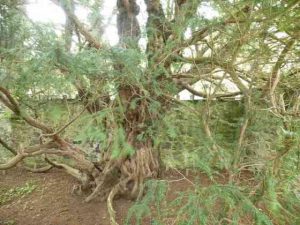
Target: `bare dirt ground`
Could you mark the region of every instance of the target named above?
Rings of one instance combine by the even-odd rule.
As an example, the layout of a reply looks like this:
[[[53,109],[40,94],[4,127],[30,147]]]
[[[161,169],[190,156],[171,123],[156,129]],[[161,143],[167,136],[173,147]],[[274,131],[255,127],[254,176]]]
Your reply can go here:
[[[5,175],[0,174],[0,187],[5,188],[12,188],[25,185],[28,182],[32,182],[38,186],[32,193],[21,198],[17,198],[0,206],[0,225],[12,224],[17,225],[110,225],[106,202],[94,201],[90,203],[84,203],[84,196],[71,195],[72,186],[77,183],[72,177],[59,170],[54,169],[47,173],[37,174],[30,173],[20,168],[8,170]],[[168,190],[170,198],[175,197],[176,192],[186,190],[192,186],[187,179],[183,179],[183,177],[180,173],[173,171],[165,174],[163,179],[172,180],[169,190]],[[132,201],[124,199],[118,199],[114,201],[114,207],[117,213],[117,220],[120,224],[124,224],[128,210],[133,203]],[[208,177],[201,177],[202,184],[209,183]],[[148,220],[142,224],[150,224]],[[193,180],[193,175],[188,176]]]

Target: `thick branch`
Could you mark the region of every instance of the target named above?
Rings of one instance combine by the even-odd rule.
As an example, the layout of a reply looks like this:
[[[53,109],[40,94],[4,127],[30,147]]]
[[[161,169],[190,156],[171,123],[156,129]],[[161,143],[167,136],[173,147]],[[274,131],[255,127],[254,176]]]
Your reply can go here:
[[[179,82],[179,83],[182,87],[186,89],[193,94],[200,97],[207,98],[211,95],[206,93],[196,90],[190,85],[186,83],[183,82]],[[217,94],[213,95],[215,98],[230,97],[236,96],[241,94],[243,93],[239,91],[239,92],[226,93],[222,94]]]
[[[87,30],[84,24],[80,22],[80,21],[72,11],[67,5],[58,0],[50,0],[54,3],[61,6],[70,20],[74,23],[78,30],[85,38],[91,45],[97,49],[100,49],[102,46],[100,42]]]
[[[59,134],[63,131],[68,127],[79,118],[86,109],[88,106],[89,105],[85,106],[81,112],[76,116],[72,119],[66,124],[57,131],[53,133],[47,134],[42,134],[41,137],[49,137],[54,136]]]
[[[61,163],[54,162],[49,160],[50,159],[45,160],[52,165],[56,167],[65,169],[66,172],[70,175],[74,177],[78,180],[82,182],[82,183],[86,183],[88,179],[88,176],[84,173],[80,172],[80,170],[74,168],[68,165]]]
[[[24,154],[25,153],[21,154],[18,154],[12,158],[7,162],[3,164],[0,164],[0,170],[6,170],[11,168],[15,166],[16,165],[25,158],[28,154]]]
[[[19,109],[17,101],[12,97],[8,90],[1,86],[0,87],[0,92],[2,92],[8,100],[10,104],[14,107],[15,107],[15,110],[19,112],[17,113],[20,113],[20,109]]]
[[[8,108],[12,111],[14,112],[16,111],[15,107],[14,107],[3,93],[2,94],[0,90],[0,101]]]
[[[278,13],[274,13],[273,16],[266,18],[231,18],[233,17],[224,20],[224,21],[216,23],[216,24],[209,25],[193,33],[192,37],[188,39],[184,42],[184,46],[189,46],[194,44],[203,39],[207,36],[209,31],[213,28],[216,30],[216,28],[220,27],[224,27],[228,25],[234,24],[249,23],[249,22],[256,23],[265,23],[270,21],[274,21],[274,19],[285,14],[290,10],[295,7],[299,4],[299,0],[295,0],[290,2],[288,2],[290,3],[286,6],[284,11],[279,11]],[[253,15],[258,14],[256,10],[254,13],[253,11]],[[177,1],[181,1],[185,2],[186,1],[180,0]]]
[[[85,153],[83,150],[72,145],[63,139],[57,134],[52,135],[54,136],[51,136],[54,142],[47,143],[50,145],[54,145],[59,148],[63,150],[62,151],[56,152],[45,152],[35,153],[35,155],[38,154],[45,154],[43,153],[52,154],[64,154],[69,156],[76,161],[77,161],[79,167],[83,170],[89,171],[90,172],[94,170],[94,165],[89,160],[85,159]],[[27,122],[28,124],[41,130],[47,134],[53,134],[53,130],[53,129],[34,119],[28,115],[27,116],[25,112],[21,112],[17,103],[12,97],[10,93],[4,88],[0,86],[1,87],[0,92],[1,95],[1,92],[6,94],[8,99],[12,98],[12,100],[18,109],[19,110],[12,111],[18,116],[19,116]]]
[[[32,168],[25,166],[25,169],[31,172],[36,173],[41,173],[46,172],[53,168],[53,166],[52,165],[48,165],[40,168]],[[7,149],[13,154],[16,156],[18,155],[17,151],[9,146],[5,141],[0,138],[0,144]],[[49,148],[54,147],[56,146],[52,145],[54,143],[46,143],[48,144],[40,145],[37,147],[35,146],[31,147],[31,151],[34,151],[39,149],[39,148],[48,146]],[[10,164],[12,167],[18,163],[20,161],[16,161],[16,158],[14,158],[10,160],[9,163],[6,163],[6,166]],[[30,149],[29,147],[28,152]],[[13,163],[16,162],[16,164]],[[5,167],[4,164],[3,167]],[[11,168],[10,166],[9,168]]]
[[[18,152],[15,151],[16,155],[7,162],[3,164],[0,164],[0,170],[5,170],[11,168],[15,166],[25,158],[27,157],[31,157],[44,154],[48,154],[65,155],[67,152],[59,150],[55,150],[52,148],[57,148],[57,145],[53,142],[49,142],[44,144],[31,146],[24,149],[22,149]],[[47,170],[52,169],[48,166],[44,167],[39,169],[41,170],[37,170],[37,172],[43,172]],[[26,169],[34,171],[34,169],[26,168]]]
[[[10,109],[18,116],[19,116],[25,120],[28,124],[41,130],[47,133],[51,133],[52,131],[53,130],[44,124],[34,119],[28,115],[24,112],[22,112],[17,101],[14,99],[8,90],[1,86],[0,87],[0,101],[2,101],[4,105]]]
[[[44,173],[48,171],[54,167],[52,165],[48,165],[43,167],[37,168],[31,168],[27,166],[28,167],[25,167],[26,170],[31,172],[34,173]]]
[[[277,61],[272,70],[271,77],[269,81],[266,86],[268,87],[270,91],[270,95],[272,95],[273,94],[275,90],[277,85],[278,85],[280,78],[280,72],[279,74],[280,69],[284,63],[285,58],[287,54],[291,49],[296,40],[292,39],[286,45],[280,54]]]
[[[0,144],[5,148],[11,152],[12,154],[17,155],[17,152],[12,148],[2,139],[1,138],[0,136]]]
[[[244,95],[248,95],[248,87],[243,84],[238,75],[237,72],[236,68],[230,63],[226,62],[223,62],[217,58],[213,57],[200,57],[196,58],[183,58],[183,61],[196,64],[212,64],[219,67],[227,73],[229,74],[233,82],[234,82]]]

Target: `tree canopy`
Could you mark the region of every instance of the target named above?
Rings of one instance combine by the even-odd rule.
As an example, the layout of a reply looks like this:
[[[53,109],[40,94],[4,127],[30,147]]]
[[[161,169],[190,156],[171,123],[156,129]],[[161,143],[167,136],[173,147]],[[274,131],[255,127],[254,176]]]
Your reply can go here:
[[[12,137],[0,138],[0,144],[13,155],[0,166],[1,170],[9,169],[29,158],[39,156],[42,160],[41,167],[35,171],[46,171],[53,167],[60,168],[79,180],[73,191],[86,193],[86,202],[96,198],[106,199],[112,224],[116,224],[112,201],[116,195],[124,195],[143,200],[139,204],[148,204],[156,198],[149,197],[148,191],[143,199],[145,180],[159,177],[165,166],[179,168],[192,167],[204,172],[213,180],[214,174],[226,170],[229,175],[228,185],[211,187],[195,192],[186,212],[190,218],[182,217],[179,224],[217,224],[220,220],[209,211],[210,203],[220,198],[228,210],[225,214],[234,222],[237,211],[230,213],[233,206],[241,203],[244,211],[253,215],[257,224],[299,224],[299,192],[293,191],[299,183],[300,85],[300,42],[300,2],[296,0],[228,0],[224,1],[186,0],[161,1],[157,0],[116,0],[116,24],[120,42],[113,47],[104,41],[105,22],[101,13],[103,1],[81,0],[49,0],[63,9],[67,18],[62,30],[53,25],[31,21],[26,10],[26,0],[2,0],[0,8],[0,103],[8,110],[4,117],[21,121],[26,129],[24,143],[13,129]],[[255,190],[249,190],[240,183],[239,175],[245,171],[250,171],[256,184]],[[189,207],[210,193],[211,197],[202,206],[203,212],[193,218]],[[188,90],[191,94],[201,97],[202,101],[182,101],[175,96],[182,90]],[[81,21],[76,14],[76,9],[83,7],[89,12],[86,22]],[[271,219],[257,209],[258,202],[263,203]],[[146,24],[140,24],[139,14],[146,16]],[[192,85],[199,81],[204,88],[198,89]],[[92,151],[87,143],[94,144]]]

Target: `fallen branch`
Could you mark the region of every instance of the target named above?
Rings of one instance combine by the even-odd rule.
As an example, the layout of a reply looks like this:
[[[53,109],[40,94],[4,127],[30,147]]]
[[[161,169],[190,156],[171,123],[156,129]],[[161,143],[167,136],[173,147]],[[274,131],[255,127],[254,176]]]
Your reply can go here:
[[[184,179],[194,186],[195,186],[195,183],[194,183],[183,174],[177,169],[176,168],[172,168],[183,177],[181,178]]]

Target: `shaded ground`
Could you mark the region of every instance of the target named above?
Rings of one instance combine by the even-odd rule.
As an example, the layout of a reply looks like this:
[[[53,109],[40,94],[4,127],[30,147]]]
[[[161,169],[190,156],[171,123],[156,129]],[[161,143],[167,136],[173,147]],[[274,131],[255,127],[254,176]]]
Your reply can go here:
[[[72,177],[59,170],[55,169],[45,174],[34,174],[21,169],[20,167],[7,171],[5,175],[0,174],[0,185],[1,189],[8,189],[24,185],[28,182],[32,182],[38,186],[32,193],[23,197],[12,200],[0,206],[0,225],[10,224],[23,225],[109,225],[109,217],[107,211],[106,202],[94,201],[90,203],[84,203],[84,196],[76,196],[71,194],[72,186],[77,183]],[[171,181],[169,193],[170,198],[175,197],[176,191],[184,191],[191,187],[191,183],[178,172],[174,171],[165,175],[163,179]],[[124,224],[128,209],[134,202],[124,199],[118,199],[114,201],[114,206],[117,212],[117,219],[120,224]],[[209,182],[207,178],[200,175],[201,183],[205,185]],[[193,179],[193,174],[186,177]],[[146,221],[142,224],[150,224]]]

